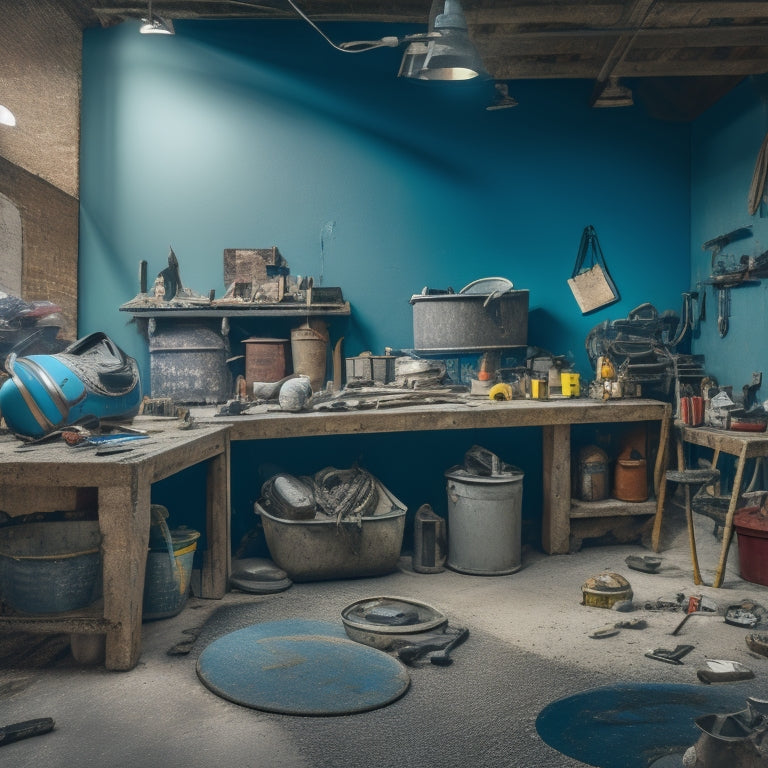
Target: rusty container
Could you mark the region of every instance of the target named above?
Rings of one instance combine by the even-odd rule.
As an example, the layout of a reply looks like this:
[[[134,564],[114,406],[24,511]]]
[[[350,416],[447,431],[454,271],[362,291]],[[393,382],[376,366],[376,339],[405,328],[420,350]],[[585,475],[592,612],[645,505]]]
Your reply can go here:
[[[614,473],[613,497],[619,500],[630,502],[642,502],[647,500],[649,495],[646,460],[642,458],[638,459],[618,457]]]
[[[594,445],[588,445],[580,448],[574,469],[573,484],[573,495],[577,498],[584,501],[599,501],[607,498],[609,494],[609,460],[605,451]]]
[[[276,382],[285,377],[290,362],[289,357],[289,339],[251,337],[243,341],[245,348],[245,373],[247,392],[251,394],[254,382]]]

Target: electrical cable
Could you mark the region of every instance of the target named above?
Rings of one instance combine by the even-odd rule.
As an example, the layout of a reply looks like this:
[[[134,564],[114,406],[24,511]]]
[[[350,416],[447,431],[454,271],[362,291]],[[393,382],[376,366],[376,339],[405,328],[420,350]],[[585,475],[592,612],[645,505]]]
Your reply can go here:
[[[388,36],[375,41],[359,41],[337,44],[330,39],[296,4],[293,0],[286,0],[292,9],[324,39],[330,45],[336,50],[347,53],[359,53],[382,47],[398,47],[402,42],[414,39],[423,39],[425,35],[417,35],[400,38]],[[244,0],[229,0],[232,4],[258,8],[265,8],[261,4]]]

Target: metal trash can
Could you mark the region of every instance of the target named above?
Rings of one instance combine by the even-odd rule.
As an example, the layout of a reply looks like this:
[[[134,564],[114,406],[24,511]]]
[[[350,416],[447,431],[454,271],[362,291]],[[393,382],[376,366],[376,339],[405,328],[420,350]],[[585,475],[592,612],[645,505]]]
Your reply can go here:
[[[519,468],[504,465],[504,471],[489,475],[472,474],[462,467],[453,467],[446,472],[448,505],[448,567],[459,572],[476,575],[502,575],[514,573],[522,567],[521,554],[522,483],[524,474]]]

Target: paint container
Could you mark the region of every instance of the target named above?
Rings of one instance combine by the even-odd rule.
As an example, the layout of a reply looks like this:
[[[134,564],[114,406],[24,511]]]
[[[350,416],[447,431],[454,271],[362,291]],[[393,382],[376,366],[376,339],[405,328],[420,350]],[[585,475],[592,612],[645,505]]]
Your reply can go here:
[[[191,582],[194,557],[200,532],[191,529],[181,528],[171,531],[166,523],[167,511],[163,506],[152,504],[151,508],[152,522],[150,530],[150,548],[147,559],[143,600],[143,620],[149,620],[167,618],[177,615],[185,607]]]
[[[614,480],[613,497],[619,500],[630,502],[642,502],[648,500],[648,484],[646,464],[646,460],[618,457],[614,473]]]
[[[517,572],[521,567],[521,525],[523,481],[524,473],[518,468],[505,465],[505,471],[486,476],[473,474],[458,465],[446,471],[448,506],[448,567],[459,572],[478,575],[502,575]]]
[[[574,497],[584,501],[599,501],[607,498],[609,494],[609,461],[606,452],[594,445],[588,445],[581,448],[578,452],[573,485]]]
[[[327,360],[327,353],[329,337],[324,323],[316,323],[316,328],[307,323],[302,326],[291,330],[291,350],[294,373],[305,375],[309,378],[312,392],[320,392],[324,389]]]
[[[246,392],[250,394],[253,390],[253,384],[259,382],[269,383],[276,382],[285,377],[289,360],[289,340],[277,338],[263,338],[251,337],[243,341],[245,348],[245,370]]]

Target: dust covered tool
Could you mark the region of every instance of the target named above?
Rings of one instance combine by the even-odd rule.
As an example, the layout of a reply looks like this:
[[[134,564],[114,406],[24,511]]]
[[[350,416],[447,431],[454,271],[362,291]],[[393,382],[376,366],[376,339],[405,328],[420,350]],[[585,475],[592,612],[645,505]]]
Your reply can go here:
[[[697,615],[706,615],[713,616],[718,615],[718,611],[717,604],[703,596],[689,596],[686,614],[683,619],[679,622],[670,634],[676,636],[691,617]]]
[[[398,658],[407,665],[413,665],[421,659],[428,655],[430,663],[440,666],[448,666],[454,662],[450,655],[451,651],[469,638],[469,630],[465,628],[453,628],[447,627],[442,634],[434,635],[398,648],[396,652]]]
[[[723,682],[736,682],[755,678],[754,672],[744,665],[736,661],[717,659],[706,659],[704,668],[697,671],[697,678],[702,682],[707,684]]]
[[[55,724],[53,718],[45,717],[16,723],[4,726],[0,726],[0,746],[41,734],[47,733],[53,730]]]
[[[678,665],[682,664],[681,659],[694,649],[694,645],[682,644],[676,646],[673,650],[659,648],[647,651],[644,655],[649,658],[667,663]]]

